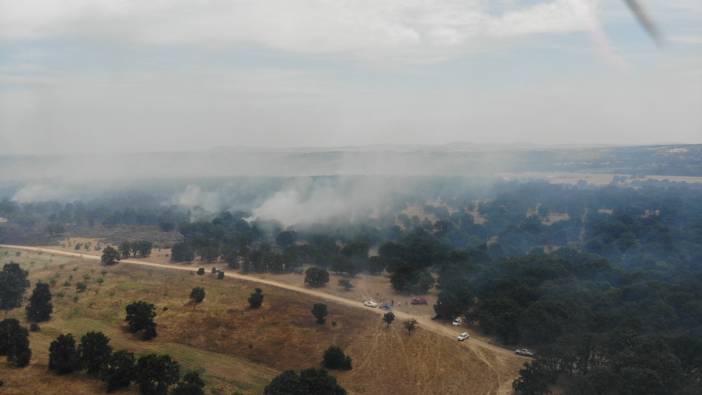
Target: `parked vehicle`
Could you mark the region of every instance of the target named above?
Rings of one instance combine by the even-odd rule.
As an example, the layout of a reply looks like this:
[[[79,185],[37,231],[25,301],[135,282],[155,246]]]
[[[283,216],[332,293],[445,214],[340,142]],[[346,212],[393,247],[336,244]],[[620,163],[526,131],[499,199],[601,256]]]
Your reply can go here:
[[[457,336],[457,340],[459,341],[463,341],[467,340],[470,336],[468,332],[463,332]]]
[[[365,300],[363,303],[364,306],[372,308],[377,308],[379,304],[372,300]]]
[[[426,305],[428,304],[427,300],[423,297],[414,297],[413,299],[412,297],[411,304],[414,305]]]
[[[463,319],[460,317],[458,317],[454,319],[452,323],[453,326],[461,326],[463,323]]]
[[[528,349],[524,348],[519,348],[515,350],[515,354],[522,356],[534,357],[534,353]]]

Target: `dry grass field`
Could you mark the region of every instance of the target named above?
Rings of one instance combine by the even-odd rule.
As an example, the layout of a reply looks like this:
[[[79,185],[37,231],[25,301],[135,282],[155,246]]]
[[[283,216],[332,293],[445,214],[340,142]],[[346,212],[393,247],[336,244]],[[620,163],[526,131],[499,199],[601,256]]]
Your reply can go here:
[[[355,287],[348,291],[338,285],[338,280],[347,277],[331,273],[329,285],[318,290],[323,292],[361,302],[369,298],[379,302],[394,302],[394,309],[418,316],[429,317],[433,316],[433,305],[436,301],[437,293],[435,289],[431,290],[429,294],[424,296],[427,301],[426,305],[410,305],[411,297],[398,293],[393,289],[387,276],[375,276],[360,274],[350,280]],[[105,242],[100,239],[73,237],[59,245],[45,246],[49,248],[74,253],[99,256],[102,251],[96,251],[92,248],[88,249],[74,250],[75,243],[106,246]],[[272,279],[276,281],[297,286],[304,287],[304,275],[298,274],[274,274],[266,273],[262,274],[250,273],[250,276],[265,279]],[[135,258],[132,259],[166,264],[170,264],[170,248],[153,249],[151,256],[145,259]],[[203,267],[209,272],[214,267],[226,270],[226,264],[221,262],[215,264],[196,261],[191,264],[192,268]]]
[[[79,374],[60,377],[47,372],[48,345],[60,333],[73,333],[77,338],[89,330],[101,330],[109,336],[115,349],[127,349],[138,354],[154,352],[169,354],[181,363],[183,371],[196,370],[204,372],[209,394],[259,394],[272,377],[286,369],[300,369],[319,365],[324,350],[332,343],[343,347],[354,360],[354,370],[334,374],[351,394],[480,394],[497,393],[499,384],[515,374],[522,361],[458,346],[455,341],[421,328],[410,336],[401,329],[401,321],[386,329],[376,314],[351,307],[328,303],[330,312],[326,326],[317,326],[310,312],[315,297],[273,287],[261,286],[266,297],[261,310],[248,310],[246,299],[256,286],[251,283],[228,278],[219,281],[209,274],[198,276],[186,271],[174,271],[123,264],[107,268],[92,260],[23,252],[18,258],[13,251],[0,249],[0,261],[18,261],[29,271],[32,283],[39,279],[52,283],[55,311],[53,319],[42,325],[42,331],[31,334],[32,364],[26,369],[12,369],[0,360],[0,379],[5,380],[2,394],[93,394],[103,392],[102,383]],[[148,343],[138,340],[124,330],[124,306],[134,300],[146,300],[156,305],[159,336]],[[189,291],[196,286],[204,286],[208,295],[200,306],[188,303]],[[23,309],[15,309],[8,315],[24,319]],[[87,291],[77,292],[76,282],[86,282]],[[124,393],[136,393],[132,388]]]

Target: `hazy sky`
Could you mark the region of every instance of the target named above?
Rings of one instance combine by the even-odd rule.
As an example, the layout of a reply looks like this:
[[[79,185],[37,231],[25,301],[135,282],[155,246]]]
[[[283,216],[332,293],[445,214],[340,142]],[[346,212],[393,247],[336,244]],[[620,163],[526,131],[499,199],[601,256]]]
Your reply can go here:
[[[702,142],[702,0],[642,0],[666,37],[667,44],[660,49],[647,37],[622,0],[147,0],[0,0],[0,153],[105,152],[200,149],[222,146],[320,146],[392,143],[413,144],[441,144],[456,141],[483,143],[613,143]]]

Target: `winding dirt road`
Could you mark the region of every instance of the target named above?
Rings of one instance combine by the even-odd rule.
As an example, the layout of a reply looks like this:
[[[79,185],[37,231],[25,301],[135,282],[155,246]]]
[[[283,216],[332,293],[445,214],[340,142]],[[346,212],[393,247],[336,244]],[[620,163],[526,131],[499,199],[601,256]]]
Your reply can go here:
[[[528,362],[528,358],[517,356],[512,351],[472,337],[469,341],[457,342],[457,346],[464,347],[470,350],[495,372],[498,384],[497,395],[512,394],[512,381],[517,377],[513,374],[506,375],[502,373],[508,365],[518,359],[521,363]],[[225,277],[256,283],[300,293],[347,306],[364,310],[382,316],[386,311],[364,307],[360,301],[345,298],[318,290],[288,284],[276,281],[248,276],[233,272],[225,272]],[[397,319],[404,320],[415,319],[420,327],[436,334],[454,339],[457,335],[457,331],[453,328],[425,317],[420,317],[399,311],[393,311]],[[99,256],[39,247],[0,244],[0,247],[33,252],[38,252],[79,258],[100,261],[101,257]],[[122,259],[120,263],[171,270],[193,271],[193,267],[150,262],[144,260]]]

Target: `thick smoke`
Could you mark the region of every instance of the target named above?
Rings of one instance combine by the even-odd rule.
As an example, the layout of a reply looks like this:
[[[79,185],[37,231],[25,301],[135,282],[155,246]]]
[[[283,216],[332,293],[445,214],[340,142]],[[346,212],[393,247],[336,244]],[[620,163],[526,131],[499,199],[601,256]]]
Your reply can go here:
[[[334,221],[359,221],[378,215],[380,210],[388,205],[398,185],[388,185],[385,179],[373,178],[350,178],[314,179],[309,177],[295,179],[252,211],[255,218],[266,220],[275,220],[286,226],[295,225],[299,226]]]

